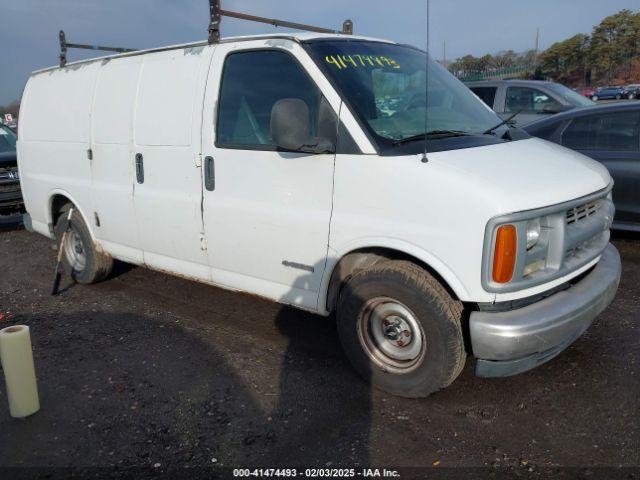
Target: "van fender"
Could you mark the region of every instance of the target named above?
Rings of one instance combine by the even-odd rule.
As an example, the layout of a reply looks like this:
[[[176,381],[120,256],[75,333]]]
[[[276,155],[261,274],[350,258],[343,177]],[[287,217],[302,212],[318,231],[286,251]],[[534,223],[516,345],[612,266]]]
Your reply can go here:
[[[328,253],[326,265],[319,291],[318,314],[327,315],[331,313],[327,307],[327,302],[331,280],[335,270],[340,261],[350,254],[362,250],[372,250],[381,249],[390,250],[413,257],[433,269],[446,283],[460,300],[466,300],[471,296],[460,280],[448,266],[434,254],[409,242],[387,237],[369,237],[356,240],[345,245],[337,250],[330,246]]]
[[[54,238],[53,232],[54,228],[53,221],[53,198],[58,195],[66,197],[70,202],[74,204],[74,208],[79,212],[84,220],[93,242],[97,246],[99,246],[99,242],[97,242],[94,232],[92,223],[90,222],[85,210],[78,202],[75,197],[66,190],[56,188],[49,191],[46,211],[45,214],[46,221],[51,234],[51,238]]]

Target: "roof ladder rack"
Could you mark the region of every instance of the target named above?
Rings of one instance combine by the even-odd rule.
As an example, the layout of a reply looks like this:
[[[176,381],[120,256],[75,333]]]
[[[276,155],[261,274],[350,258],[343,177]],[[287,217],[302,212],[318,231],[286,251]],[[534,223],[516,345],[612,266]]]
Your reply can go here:
[[[221,0],[209,0],[210,17],[208,41],[210,45],[220,41],[220,23],[223,16],[255,22],[263,23],[272,25],[276,27],[283,27],[306,31],[321,33],[353,35],[353,23],[349,18],[343,22],[342,30],[337,30],[310,25],[263,17],[221,9]],[[60,67],[64,67],[67,63],[67,51],[69,48],[106,51],[119,53],[132,52],[137,51],[134,49],[83,44],[67,43],[64,30],[59,30],[60,52]]]
[[[71,48],[106,51],[120,53],[131,52],[136,50],[134,49],[122,48],[114,47],[110,47],[95,45],[77,44],[71,43],[67,43],[65,34],[63,30],[60,30],[59,34],[60,48],[60,67],[64,67],[67,63],[67,49]]]
[[[225,16],[244,20],[268,24],[278,27],[285,27],[295,29],[320,33],[339,34],[344,34],[349,35],[353,34],[353,22],[348,19],[343,22],[343,27],[341,31],[310,25],[269,18],[256,16],[242,13],[224,10],[221,9],[221,0],[209,0],[210,14],[209,35],[208,40],[209,44],[220,42],[220,27],[221,17]]]

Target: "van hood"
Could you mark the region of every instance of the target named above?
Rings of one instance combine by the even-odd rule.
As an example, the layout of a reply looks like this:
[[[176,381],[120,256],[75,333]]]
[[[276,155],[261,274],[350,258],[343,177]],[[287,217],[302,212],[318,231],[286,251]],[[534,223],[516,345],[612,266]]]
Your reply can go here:
[[[553,205],[578,198],[606,188],[612,180],[606,168],[599,163],[581,154],[556,144],[536,138],[515,141],[488,146],[428,154],[429,160],[445,170],[450,169],[463,176],[477,188],[484,186],[491,191],[484,193],[497,204],[498,214],[521,211]]]

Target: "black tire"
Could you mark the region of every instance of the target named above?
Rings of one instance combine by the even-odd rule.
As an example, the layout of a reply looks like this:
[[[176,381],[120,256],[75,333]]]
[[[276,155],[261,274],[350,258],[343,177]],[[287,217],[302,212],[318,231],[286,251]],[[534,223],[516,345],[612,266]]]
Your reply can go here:
[[[72,239],[79,241],[85,261],[81,268],[77,262],[72,265],[68,255],[64,251],[62,257],[62,264],[65,272],[74,278],[76,282],[83,284],[89,284],[101,281],[109,275],[113,266],[113,260],[111,256],[98,249],[94,243],[84,220],[78,210],[75,208],[70,221],[70,229],[65,240],[66,247]],[[66,248],[61,245],[61,242],[67,222],[66,221],[70,205],[64,208],[56,223],[55,232],[57,248]],[[72,235],[76,235],[75,239]]]
[[[389,260],[381,262],[366,270],[357,273],[348,280],[341,290],[337,311],[338,331],[343,348],[355,369],[374,386],[389,393],[410,398],[425,397],[451,384],[463,369],[466,358],[461,322],[462,314],[462,304],[451,297],[444,287],[429,273],[411,262]],[[374,318],[371,308],[380,300],[384,306],[388,298],[391,304],[397,302],[408,309],[419,325],[424,342],[423,352],[414,362],[398,363],[402,368],[385,364],[384,358],[375,347],[367,347],[367,336],[374,337],[363,331],[374,324],[366,318]],[[398,317],[391,314],[382,321],[386,325],[387,319]],[[389,328],[380,324],[383,330]],[[381,318],[379,312],[375,318]],[[372,354],[372,350],[379,354]]]
[[[615,96],[616,100],[620,100],[621,99],[621,95],[619,94]]]

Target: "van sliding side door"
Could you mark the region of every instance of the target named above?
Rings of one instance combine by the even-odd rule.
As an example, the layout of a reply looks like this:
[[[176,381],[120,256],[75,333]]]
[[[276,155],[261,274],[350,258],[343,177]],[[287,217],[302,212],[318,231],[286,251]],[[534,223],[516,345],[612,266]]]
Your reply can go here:
[[[139,236],[144,252],[144,262],[151,267],[210,282],[210,273],[202,220],[202,182],[200,160],[202,104],[213,47],[205,46],[154,52],[144,56],[137,93],[133,149],[130,161],[135,170],[134,199]]]

